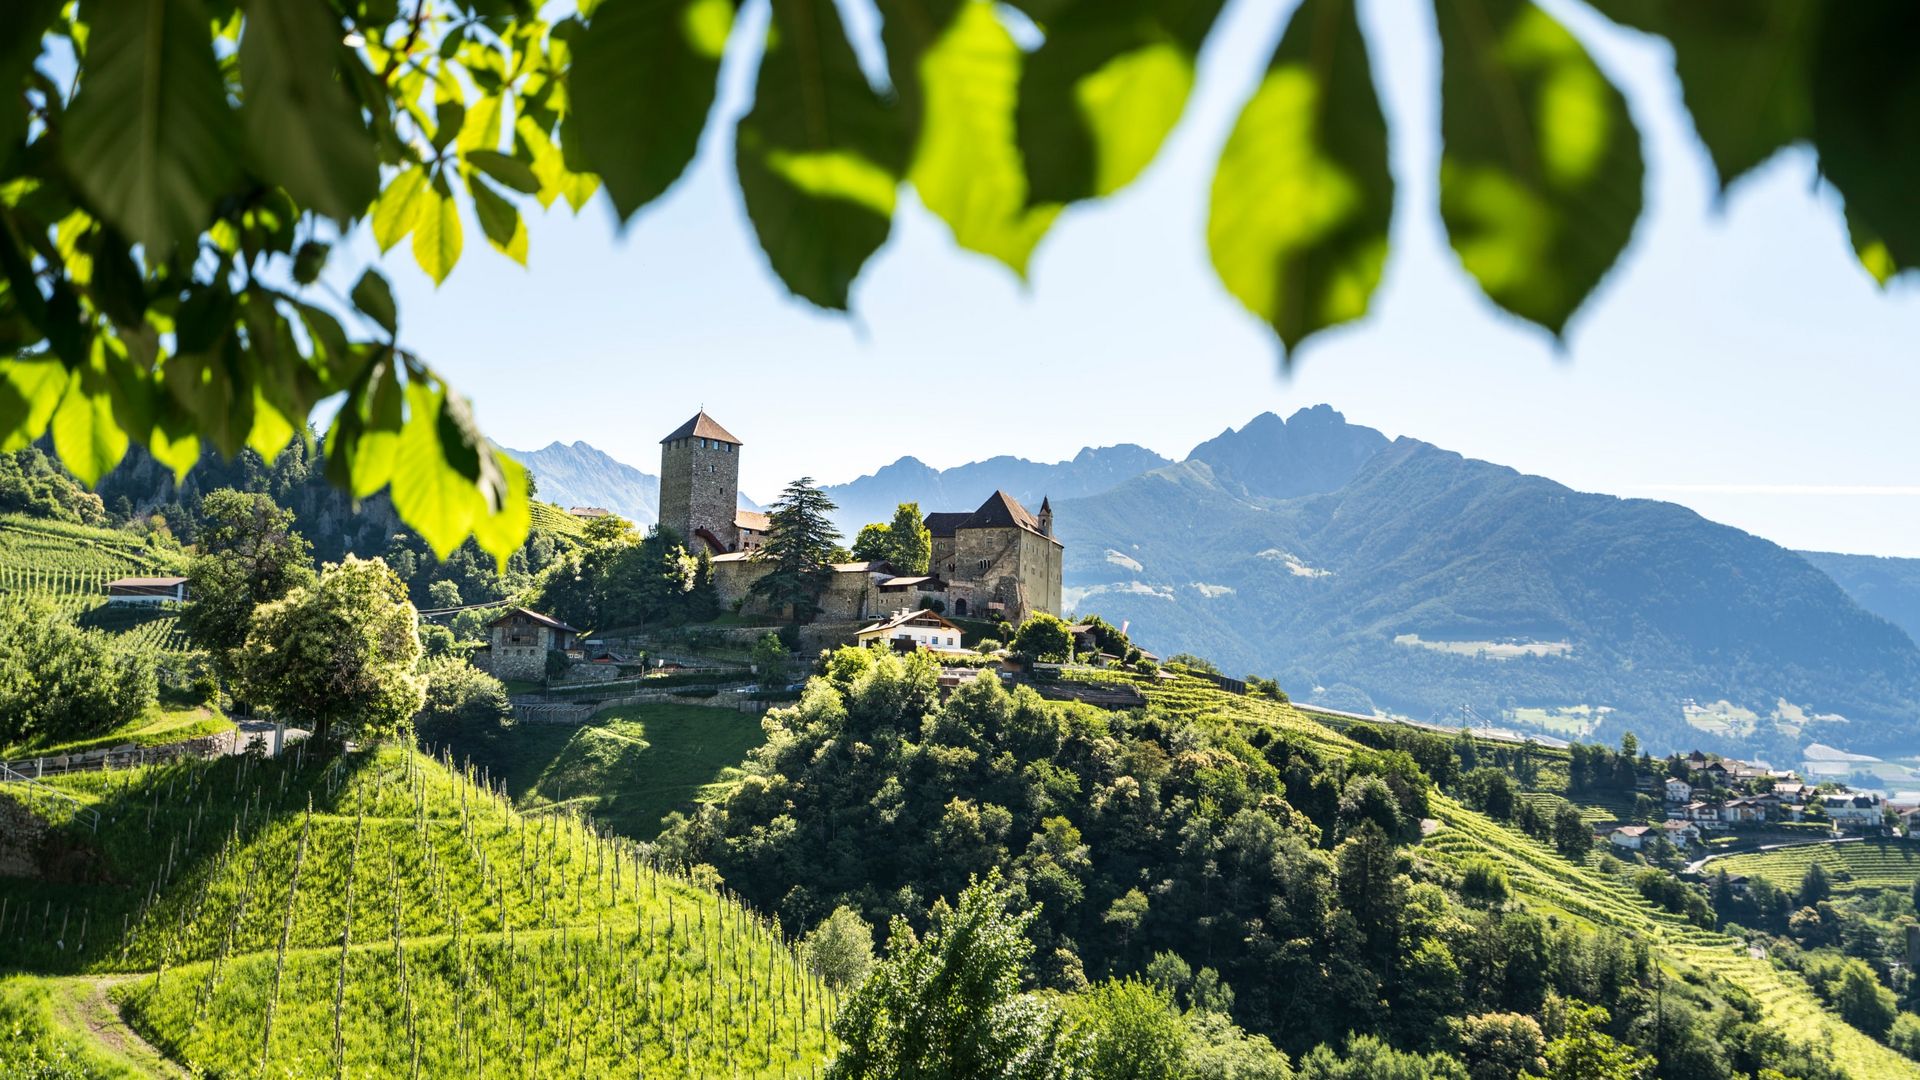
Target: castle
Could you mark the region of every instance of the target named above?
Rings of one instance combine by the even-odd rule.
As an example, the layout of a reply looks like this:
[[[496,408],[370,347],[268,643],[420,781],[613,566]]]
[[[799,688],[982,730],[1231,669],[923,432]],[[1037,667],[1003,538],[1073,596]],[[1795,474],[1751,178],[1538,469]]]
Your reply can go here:
[[[820,603],[822,619],[858,620],[888,615],[901,610],[935,606],[957,617],[982,618],[1003,617],[1016,624],[1037,610],[1058,614],[1062,609],[1063,545],[1054,536],[1051,504],[1044,498],[1037,516],[1004,492],[996,491],[975,511],[930,513],[924,521],[932,536],[932,559],[925,575],[899,575],[883,562],[837,563]],[[742,442],[702,411],[662,440],[659,523],[685,539],[691,549],[710,553],[715,587],[723,604],[750,604],[749,586],[771,568],[754,556],[771,532],[768,514],[739,508],[738,479]]]

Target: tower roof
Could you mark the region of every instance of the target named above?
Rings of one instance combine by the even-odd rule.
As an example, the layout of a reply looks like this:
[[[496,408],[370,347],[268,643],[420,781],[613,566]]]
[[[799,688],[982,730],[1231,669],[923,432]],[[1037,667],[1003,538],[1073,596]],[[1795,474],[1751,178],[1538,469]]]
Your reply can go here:
[[[702,410],[660,441],[664,443],[695,437],[717,440],[735,445],[743,445],[739,439],[732,435]]]
[[[970,517],[962,527],[978,528],[989,527],[1016,527],[1039,532],[1037,523],[1031,514],[1012,497],[1003,491],[996,490]]]

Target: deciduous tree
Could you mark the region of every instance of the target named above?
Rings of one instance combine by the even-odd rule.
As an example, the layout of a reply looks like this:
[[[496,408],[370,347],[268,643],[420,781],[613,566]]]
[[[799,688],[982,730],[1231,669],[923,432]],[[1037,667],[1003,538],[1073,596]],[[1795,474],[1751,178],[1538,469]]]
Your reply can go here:
[[[265,706],[292,723],[310,727],[316,740],[382,738],[394,734],[424,705],[426,679],[416,671],[422,651],[416,629],[417,615],[400,580],[380,561],[348,557],[344,562],[326,567],[317,581],[257,610],[240,657],[240,686],[249,699]]]
[[[182,630],[211,655],[222,677],[232,680],[238,669],[234,652],[247,640],[256,608],[312,583],[311,546],[294,528],[294,515],[263,494],[223,489],[210,493],[203,502],[204,522],[196,539],[199,552],[189,565],[189,602],[181,617]]]

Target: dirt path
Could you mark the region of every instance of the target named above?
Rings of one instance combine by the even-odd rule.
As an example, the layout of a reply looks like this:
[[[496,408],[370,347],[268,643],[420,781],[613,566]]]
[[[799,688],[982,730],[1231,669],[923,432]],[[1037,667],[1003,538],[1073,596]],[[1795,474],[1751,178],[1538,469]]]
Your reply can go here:
[[[54,1011],[57,1020],[75,1034],[84,1031],[109,1055],[150,1076],[168,1078],[183,1078],[189,1075],[127,1024],[110,995],[112,988],[136,976],[105,976],[98,977],[48,978],[46,983],[54,998]]]

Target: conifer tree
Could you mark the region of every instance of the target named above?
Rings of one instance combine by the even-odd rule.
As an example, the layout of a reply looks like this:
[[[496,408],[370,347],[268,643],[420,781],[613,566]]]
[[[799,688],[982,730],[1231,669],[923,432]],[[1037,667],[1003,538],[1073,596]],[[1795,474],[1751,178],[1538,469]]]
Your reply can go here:
[[[755,553],[755,560],[771,564],[771,570],[752,584],[749,591],[779,609],[788,609],[796,621],[809,621],[818,610],[819,598],[831,577],[831,559],[841,535],[827,516],[837,507],[808,476],[789,483],[770,513],[770,534],[766,544]]]

